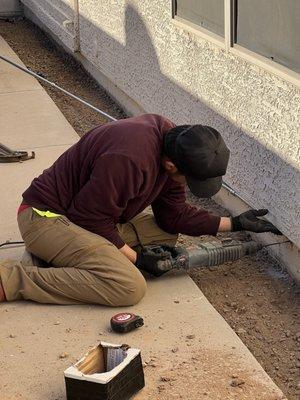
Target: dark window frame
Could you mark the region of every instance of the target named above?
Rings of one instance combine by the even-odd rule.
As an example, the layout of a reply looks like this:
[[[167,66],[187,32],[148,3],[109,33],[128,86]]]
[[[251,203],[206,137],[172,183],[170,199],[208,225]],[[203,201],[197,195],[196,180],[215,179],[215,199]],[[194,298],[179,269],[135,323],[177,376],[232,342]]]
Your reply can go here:
[[[172,0],[172,18],[175,18],[177,11],[177,0]]]

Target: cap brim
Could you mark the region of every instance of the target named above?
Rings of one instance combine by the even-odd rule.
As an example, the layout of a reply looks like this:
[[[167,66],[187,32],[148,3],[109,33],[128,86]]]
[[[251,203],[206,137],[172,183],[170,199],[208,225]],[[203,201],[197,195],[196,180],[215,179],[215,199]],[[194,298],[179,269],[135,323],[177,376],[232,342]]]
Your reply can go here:
[[[201,198],[207,198],[211,197],[217,193],[221,188],[222,184],[222,176],[213,178],[209,178],[205,180],[201,180],[186,176],[186,180],[189,188],[194,195]]]

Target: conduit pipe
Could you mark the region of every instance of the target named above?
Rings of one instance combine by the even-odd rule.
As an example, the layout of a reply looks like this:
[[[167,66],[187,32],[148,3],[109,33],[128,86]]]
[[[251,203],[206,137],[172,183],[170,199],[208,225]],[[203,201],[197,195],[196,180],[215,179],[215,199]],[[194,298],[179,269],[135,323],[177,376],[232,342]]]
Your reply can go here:
[[[73,0],[74,14],[74,52],[80,52],[80,33],[79,14],[79,0]]]

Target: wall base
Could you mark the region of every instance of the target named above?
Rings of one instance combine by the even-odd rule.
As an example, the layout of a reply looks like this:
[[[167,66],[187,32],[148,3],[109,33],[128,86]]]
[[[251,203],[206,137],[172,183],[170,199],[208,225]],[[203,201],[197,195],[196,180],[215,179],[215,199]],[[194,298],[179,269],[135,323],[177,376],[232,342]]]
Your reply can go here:
[[[279,245],[271,246],[267,248],[269,254],[277,261],[286,268],[290,275],[300,284],[300,250],[291,242]],[[230,192],[223,188],[213,198],[214,200],[225,208],[233,215],[237,215],[252,208],[236,196],[231,194]],[[289,239],[284,236],[279,236],[268,233],[258,234],[250,233],[254,240],[267,245],[268,244],[276,242],[283,242]]]
[[[23,11],[22,4],[17,0],[1,0],[0,5],[0,18],[9,18],[13,17],[13,18],[22,16],[23,15]]]
[[[123,108],[128,115],[138,115],[146,112],[143,108],[110,80],[107,76],[88,60],[79,53],[75,53],[71,50],[55,35],[44,25],[34,13],[25,6],[24,9],[25,16],[37,25],[51,37],[53,38],[56,43],[79,62],[80,62],[87,72],[107,91],[117,104]],[[281,265],[285,266],[290,275],[300,284],[300,250],[291,242],[276,246],[268,247],[269,254],[277,260]],[[246,203],[223,188],[214,198],[214,200],[235,215],[247,210],[251,207]],[[252,234],[254,240],[267,244],[288,240],[285,236],[276,236],[272,234]]]

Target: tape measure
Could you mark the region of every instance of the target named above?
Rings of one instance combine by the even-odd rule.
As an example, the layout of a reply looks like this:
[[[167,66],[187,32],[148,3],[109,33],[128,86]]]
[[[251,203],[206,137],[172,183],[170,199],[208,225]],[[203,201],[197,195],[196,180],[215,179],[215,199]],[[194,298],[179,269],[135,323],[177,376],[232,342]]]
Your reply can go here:
[[[113,316],[110,321],[112,330],[116,332],[123,333],[125,333],[133,330],[144,325],[144,323],[143,318],[134,314],[130,313],[120,313]]]

